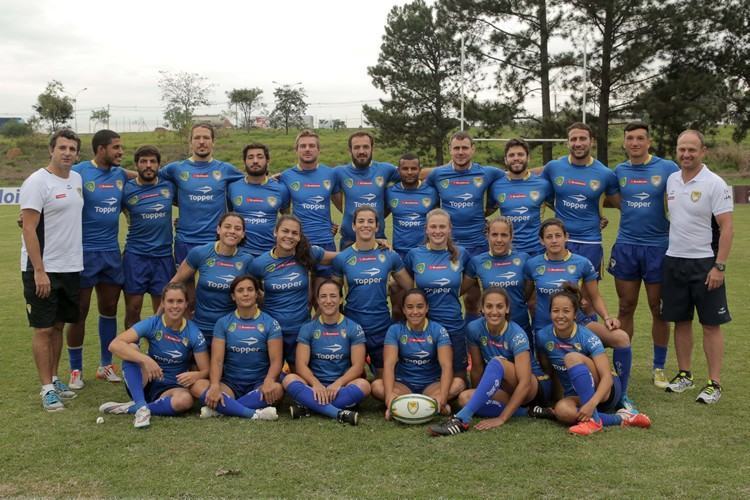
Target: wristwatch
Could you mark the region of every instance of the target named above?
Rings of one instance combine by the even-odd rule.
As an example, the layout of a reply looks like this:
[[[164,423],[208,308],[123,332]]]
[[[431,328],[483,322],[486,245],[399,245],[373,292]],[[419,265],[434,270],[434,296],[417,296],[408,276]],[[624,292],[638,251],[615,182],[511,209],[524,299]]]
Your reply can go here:
[[[721,272],[725,272],[726,266],[726,264],[722,263],[715,262],[712,266]]]

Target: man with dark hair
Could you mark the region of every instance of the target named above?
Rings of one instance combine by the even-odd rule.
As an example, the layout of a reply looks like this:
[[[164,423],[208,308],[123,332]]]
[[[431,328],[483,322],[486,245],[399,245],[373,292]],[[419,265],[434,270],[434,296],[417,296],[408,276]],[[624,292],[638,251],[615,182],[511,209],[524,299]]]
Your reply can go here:
[[[96,288],[99,315],[98,328],[100,343],[100,361],[96,373],[96,378],[116,383],[121,381],[112,362],[109,345],[117,333],[117,306],[124,279],[121,255],[118,238],[123,188],[128,179],[125,171],[119,166],[123,155],[123,147],[119,134],[111,130],[104,129],[95,133],[92,139],[93,159],[76,164],[72,169],[81,175],[83,184],[83,256],[84,266],[80,278],[80,313],[77,322],[69,325],[67,331],[67,341],[71,373],[69,385],[71,389],[82,389],[84,385],[83,374],[83,346],[85,334],[85,323],[89,311],[92,292]]]
[[[28,321],[33,330],[32,351],[42,386],[42,407],[49,412],[64,410],[63,399],[70,399],[76,396],[57,376],[62,344],[63,325],[67,322],[74,322],[78,319],[79,283],[80,272],[83,268],[82,231],[82,211],[83,205],[81,176],[70,169],[79,154],[80,140],[71,129],[61,129],[52,136],[49,149],[50,159],[48,166],[33,173],[23,183],[20,193],[20,204],[22,212],[22,230],[21,268]]]

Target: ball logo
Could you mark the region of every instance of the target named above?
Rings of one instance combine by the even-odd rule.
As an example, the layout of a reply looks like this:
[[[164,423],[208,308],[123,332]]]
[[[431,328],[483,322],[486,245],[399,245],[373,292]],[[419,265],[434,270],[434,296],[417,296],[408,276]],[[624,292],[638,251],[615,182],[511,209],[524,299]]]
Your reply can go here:
[[[171,193],[170,190],[165,188],[160,190],[161,195],[165,198],[169,198],[171,197]]]
[[[409,401],[407,405],[407,410],[410,414],[414,415],[418,413],[419,407],[419,402],[417,401]]]
[[[589,183],[590,188],[594,191],[596,191],[600,188],[601,184],[600,181],[596,180],[591,180]]]
[[[278,199],[274,196],[268,196],[267,199],[268,204],[273,208],[275,208],[278,202]]]
[[[347,261],[346,260],[347,264],[352,266],[356,265],[357,261],[357,260],[356,256],[351,256]]]
[[[399,200],[397,199],[393,199],[390,201],[390,205],[392,208],[396,208],[398,206],[399,202]]]
[[[506,199],[506,193],[500,193],[498,196],[498,202],[503,204]]]
[[[91,181],[87,182],[86,181],[85,186],[86,190],[90,192],[94,192],[95,190],[95,182]]]
[[[345,186],[348,188],[352,188],[353,186],[353,179],[349,178],[346,178],[345,181]]]
[[[139,199],[137,195],[134,195],[127,200],[127,203],[130,205],[136,205]]]
[[[546,267],[543,265],[536,267],[535,271],[537,274],[542,275],[545,273]]]
[[[426,198],[422,198],[422,203],[425,208],[429,208],[432,203],[432,202],[431,198],[425,197]]]
[[[402,344],[407,344],[408,340],[408,339],[407,335],[402,335],[400,338],[401,345]]]
[[[576,270],[576,266],[572,264],[567,266],[567,270],[569,274],[574,274]]]
[[[520,266],[521,264],[521,259],[516,257],[512,259],[512,263],[516,266]]]
[[[212,173],[213,178],[217,181],[221,180],[222,176],[221,172],[217,170],[213,170]]]
[[[290,188],[294,191],[299,191],[301,185],[299,181],[296,181],[291,183]]]
[[[551,352],[554,350],[554,346],[555,348],[554,342],[550,341],[545,344],[545,348],[550,352]]]
[[[620,186],[624,188],[627,184],[627,177],[623,177],[619,179],[619,182]]]
[[[539,191],[530,191],[529,194],[530,198],[535,202],[539,200],[540,196],[540,195]]]
[[[560,186],[562,186],[564,182],[564,178],[563,176],[559,176],[554,179],[554,181],[555,185]]]
[[[163,335],[162,330],[157,330],[154,335],[155,339],[157,342],[161,340]]]
[[[418,263],[415,268],[416,272],[420,274],[422,274],[425,270],[425,264],[423,263]]]
[[[702,193],[699,191],[692,191],[690,197],[692,202],[696,203],[697,202],[700,200]]]
[[[483,268],[487,270],[490,270],[492,267],[492,262],[489,260],[485,260],[482,265]]]
[[[323,180],[323,185],[326,190],[330,191],[331,187],[331,182],[328,180]]]
[[[375,179],[375,184],[379,187],[383,187],[384,183],[384,178],[381,176],[376,176]]]
[[[321,335],[321,330],[317,329],[313,331],[313,338],[317,340],[318,339],[320,339]]]
[[[449,185],[449,181],[446,179],[447,180],[442,180],[440,183],[440,187],[444,188],[442,189],[447,189]]]
[[[228,330],[229,332],[233,332],[235,331],[237,327],[237,323],[233,322],[229,325]]]
[[[661,184],[662,178],[660,175],[653,175],[655,176],[651,176],[651,184],[654,186],[658,186]]]
[[[179,178],[183,181],[188,181],[190,176],[189,172],[188,171],[184,171],[180,173]]]
[[[208,267],[212,267],[214,266],[216,261],[215,258],[210,258],[206,260],[206,264]]]
[[[233,199],[234,206],[240,206],[242,203],[243,198],[240,194]]]
[[[473,180],[473,182],[476,187],[480,187],[483,185],[484,181],[485,180],[481,177],[474,177]]]

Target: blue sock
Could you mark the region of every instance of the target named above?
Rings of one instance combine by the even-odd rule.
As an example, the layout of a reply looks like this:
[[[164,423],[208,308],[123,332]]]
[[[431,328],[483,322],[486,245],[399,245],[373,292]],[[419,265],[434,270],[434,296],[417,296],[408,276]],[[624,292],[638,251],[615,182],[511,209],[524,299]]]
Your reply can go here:
[[[325,405],[321,405],[315,400],[312,388],[299,381],[294,381],[287,386],[287,391],[294,400],[300,404],[317,413],[322,414],[330,418],[334,419],[338,416],[339,409],[331,404]]]
[[[482,317],[481,314],[477,313],[466,313],[465,315],[465,319],[466,323],[473,321]]]
[[[112,364],[112,355],[109,349],[110,343],[115,339],[117,332],[117,328],[116,317],[111,317],[100,315],[99,318],[100,357],[100,366],[104,366]]]
[[[236,400],[225,393],[223,393],[223,397],[224,403],[217,404],[216,409],[219,413],[229,416],[235,416],[245,418],[250,418],[254,415],[255,411],[240,404]],[[199,398],[202,404],[205,404],[205,397],[208,390],[206,390]]]
[[[253,410],[267,407],[268,405],[262,398],[262,392],[258,389],[256,389],[240,397],[235,400],[242,406]]]
[[[632,363],[632,350],[630,346],[626,347],[618,348],[613,348],[613,359],[615,370],[621,381],[622,391],[623,396],[627,396],[627,391]]]
[[[172,397],[163,397],[151,403],[147,404],[147,406],[151,412],[152,415],[167,416],[176,416],[177,412],[172,408],[171,401]]]
[[[621,415],[603,413],[599,413],[599,415],[601,422],[604,427],[613,426],[619,426],[622,421]]]
[[[71,371],[76,370],[82,371],[83,355],[83,345],[78,347],[69,347],[67,348],[69,356],[69,363]]]
[[[132,414],[141,407],[146,405],[141,368],[138,364],[128,361],[123,361],[122,368],[123,377],[128,389],[135,404],[134,406],[130,407],[128,412]]]
[[[581,405],[587,403],[594,395],[596,390],[593,377],[587,366],[582,363],[573,366],[568,369],[568,374],[572,384],[579,398]],[[601,418],[595,408],[592,417],[596,422],[600,422]]]
[[[482,406],[475,412],[475,415],[484,418],[492,418],[497,417],[501,414],[505,407],[504,403],[491,399]],[[463,422],[468,423],[468,420]]]
[[[455,415],[465,423],[469,423],[473,415],[490,400],[500,387],[504,374],[504,368],[501,362],[497,358],[493,358],[487,365],[477,387],[465,407]]]
[[[653,368],[664,369],[668,351],[668,346],[661,346],[654,344],[653,347]]]
[[[364,399],[365,397],[364,393],[354,384],[350,384],[340,389],[335,399],[330,404],[338,408],[348,408],[355,405]]]

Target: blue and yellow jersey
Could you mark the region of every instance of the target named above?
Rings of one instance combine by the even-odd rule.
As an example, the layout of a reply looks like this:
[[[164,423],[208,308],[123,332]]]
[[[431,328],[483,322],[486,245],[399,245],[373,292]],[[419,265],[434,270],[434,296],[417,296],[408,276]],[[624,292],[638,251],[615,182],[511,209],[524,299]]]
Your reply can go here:
[[[72,170],[81,175],[83,187],[82,191],[84,202],[82,217],[83,251],[120,251],[118,240],[120,212],[122,208],[123,192],[125,185],[128,181],[126,173],[122,168],[115,166],[104,168],[99,166],[93,161],[85,161],[73,166]]]
[[[129,224],[125,247],[125,251],[140,255],[159,257],[164,257],[172,255],[173,234],[172,205],[176,192],[174,185],[170,181],[159,180],[154,184],[140,184],[137,179],[132,179],[124,186],[122,207],[129,219]]]
[[[299,344],[307,345],[310,349],[309,368],[317,379],[325,385],[332,383],[343,375],[351,366],[351,346],[365,343],[365,335],[361,326],[344,315],[340,315],[338,321],[333,324],[324,323],[318,318],[304,324],[300,329],[297,340]]]

